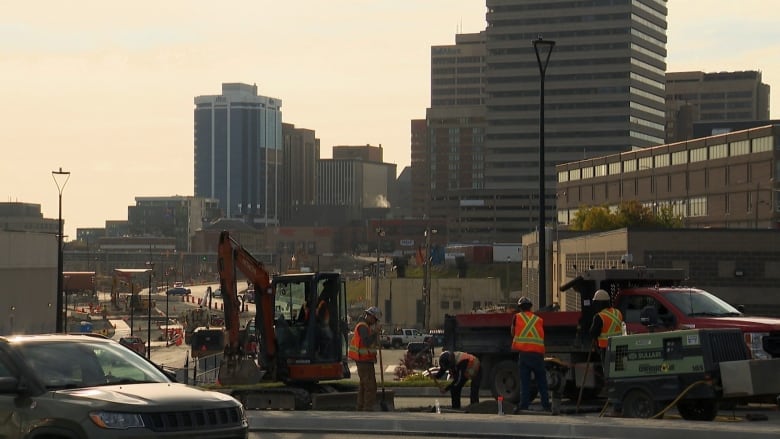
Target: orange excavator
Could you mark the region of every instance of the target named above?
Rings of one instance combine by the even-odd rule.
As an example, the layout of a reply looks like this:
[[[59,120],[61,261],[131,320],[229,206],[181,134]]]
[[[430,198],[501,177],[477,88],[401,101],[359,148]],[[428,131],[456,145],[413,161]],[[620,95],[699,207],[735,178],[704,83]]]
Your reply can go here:
[[[224,307],[227,341],[218,377],[222,385],[252,384],[265,381],[277,381],[309,388],[311,384],[326,380],[336,380],[349,377],[346,355],[348,327],[347,321],[345,284],[339,273],[314,272],[270,275],[263,265],[225,231],[220,234],[218,252],[218,266]],[[254,285],[256,313],[254,322],[259,336],[260,350],[257,361],[245,352],[240,333],[240,302],[237,290],[237,275],[239,271]]]

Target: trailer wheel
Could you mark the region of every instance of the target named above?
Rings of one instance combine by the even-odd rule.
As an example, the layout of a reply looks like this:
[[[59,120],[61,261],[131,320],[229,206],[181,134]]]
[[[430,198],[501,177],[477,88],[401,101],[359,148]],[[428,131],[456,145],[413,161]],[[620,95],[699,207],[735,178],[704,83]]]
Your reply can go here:
[[[635,389],[630,391],[624,396],[622,404],[622,412],[625,417],[634,418],[650,418],[657,414],[658,410],[658,405],[651,395],[647,391],[640,389]]]
[[[719,407],[718,401],[715,399],[697,399],[693,400],[682,400],[677,403],[677,409],[683,419],[689,420],[708,421],[714,420],[717,415]]]
[[[516,362],[511,360],[504,360],[494,366],[491,380],[492,386],[491,390],[494,397],[503,396],[504,401],[515,403],[519,402],[521,397],[521,384],[519,374],[519,370]],[[531,400],[535,399],[537,391],[534,385],[531,389]]]

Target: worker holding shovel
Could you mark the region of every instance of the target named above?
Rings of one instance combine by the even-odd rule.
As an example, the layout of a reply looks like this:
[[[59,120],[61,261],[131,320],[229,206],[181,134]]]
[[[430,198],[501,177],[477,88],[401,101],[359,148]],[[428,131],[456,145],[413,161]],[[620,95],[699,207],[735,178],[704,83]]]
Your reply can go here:
[[[382,312],[377,307],[373,306],[365,310],[363,318],[355,325],[354,333],[349,346],[348,357],[356,362],[359,382],[356,411],[374,411],[376,400],[377,386],[375,372],[375,365],[377,358],[377,352],[378,336],[382,328],[377,324]]]
[[[470,395],[470,404],[477,404],[479,401],[479,391],[481,380],[481,369],[479,360],[476,356],[464,352],[454,351],[445,351],[440,355],[439,362],[439,370],[434,378],[436,380],[444,376],[448,371],[453,381],[441,389],[442,393],[449,391],[451,393],[452,409],[461,409],[461,393],[462,389],[468,380],[471,380]]]

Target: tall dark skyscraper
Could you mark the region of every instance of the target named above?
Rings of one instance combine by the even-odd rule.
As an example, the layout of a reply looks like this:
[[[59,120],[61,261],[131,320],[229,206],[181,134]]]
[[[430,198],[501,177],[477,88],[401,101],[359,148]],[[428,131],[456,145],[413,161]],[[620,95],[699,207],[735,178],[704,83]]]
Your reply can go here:
[[[484,144],[479,157],[484,169],[473,169],[474,162],[470,163],[470,174],[480,176],[470,186],[437,180],[435,150],[431,142],[433,115],[445,110],[456,115],[457,101],[447,102],[448,106],[438,110],[437,106],[446,96],[441,91],[441,82],[432,81],[432,105],[428,121],[429,160],[432,165],[431,184],[433,205],[449,222],[456,239],[516,242],[522,234],[537,227],[539,215],[539,162],[540,72],[532,42],[539,37],[556,42],[545,76],[545,213],[546,223],[553,224],[556,189],[555,165],[664,143],[667,0],[597,0],[575,1],[523,0],[487,0],[487,27],[484,33],[485,52],[483,70],[478,75],[484,83]],[[432,69],[444,67],[439,55],[435,50],[432,55]],[[447,166],[453,169],[460,164],[449,159]],[[442,80],[447,78],[431,74],[432,78]],[[454,63],[453,69],[465,67]],[[453,63],[460,61],[453,55]]]
[[[224,217],[242,219],[248,224],[260,227],[278,224],[279,174],[282,145],[282,127],[281,100],[257,95],[257,85],[224,83],[221,94],[195,97],[194,126],[194,196],[218,199]]]

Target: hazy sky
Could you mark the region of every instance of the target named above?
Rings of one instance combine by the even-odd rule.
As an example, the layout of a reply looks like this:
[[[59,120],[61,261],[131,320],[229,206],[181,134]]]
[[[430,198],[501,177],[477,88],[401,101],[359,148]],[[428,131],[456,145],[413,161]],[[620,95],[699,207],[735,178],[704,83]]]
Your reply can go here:
[[[381,144],[385,149],[385,161],[397,163],[400,170],[410,162],[410,119],[424,118],[430,99],[430,46],[454,43],[455,32],[475,33],[485,28],[484,0],[255,0],[219,2],[195,0],[116,2],[102,0],[5,2],[0,20],[1,124],[0,196],[2,200],[41,204],[44,217],[58,218],[57,189],[50,172],[60,167],[73,173],[62,195],[66,240],[74,240],[76,227],[103,227],[105,220],[124,220],[136,196],[193,195],[193,99],[195,95],[220,94],[222,82],[257,83],[260,94],[283,100],[283,121],[316,131],[321,141],[323,157],[330,157],[332,145]],[[774,87],[771,107],[780,107],[780,28],[777,24],[777,0],[673,0],[669,1],[668,71],[702,70],[707,71],[762,70],[764,82]]]

